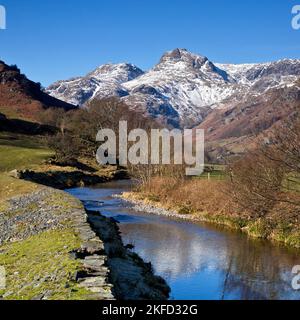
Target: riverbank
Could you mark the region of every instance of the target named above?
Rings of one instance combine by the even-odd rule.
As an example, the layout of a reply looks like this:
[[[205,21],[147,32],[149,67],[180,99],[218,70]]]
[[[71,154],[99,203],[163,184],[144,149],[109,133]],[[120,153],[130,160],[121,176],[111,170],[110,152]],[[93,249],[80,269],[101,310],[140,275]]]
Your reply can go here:
[[[167,299],[169,288],[162,279],[155,277],[149,265],[128,251],[122,244],[114,221],[105,221],[105,227],[94,233],[88,220],[83,204],[66,193],[57,189],[87,186],[119,179],[127,179],[127,172],[116,166],[99,166],[94,159],[81,158],[67,163],[58,163],[54,161],[54,152],[45,146],[44,137],[30,134],[22,134],[0,131],[0,267],[4,267],[6,272],[6,289],[0,291],[0,299],[15,300],[69,300],[111,299],[118,298],[129,299],[133,297],[137,299],[148,298]],[[118,243],[115,253],[122,252],[121,267],[115,262],[108,266],[108,261],[118,261],[119,256],[114,257],[111,253],[107,254],[105,249],[108,245],[101,239],[106,229],[111,231],[109,240]],[[137,277],[127,280],[126,269],[136,272]],[[139,284],[138,288],[133,290],[135,284]],[[111,274],[110,269],[114,270]]]
[[[78,178],[78,172],[87,184],[94,181],[105,181],[114,178],[115,168],[97,170],[83,164],[83,168],[57,166],[50,163],[51,150],[45,150],[36,142],[22,136],[11,140],[6,137],[1,141],[0,154],[4,159],[0,169],[0,265],[6,269],[6,289],[0,292],[1,299],[40,300],[54,300],[109,299],[113,298],[111,290],[112,285],[107,281],[109,271],[106,265],[106,258],[101,259],[103,267],[102,279],[98,284],[97,290],[80,284],[76,274],[82,272],[84,264],[80,259],[74,259],[74,253],[85,244],[85,230],[91,231],[83,205],[77,200],[58,189],[83,183]],[[90,179],[91,171],[95,172]],[[51,186],[57,189],[51,188],[45,186]]]
[[[190,188],[186,188],[185,192],[178,190],[178,186],[173,189],[173,196],[168,197],[167,193],[151,192],[140,191],[126,192],[121,196],[123,200],[127,201],[134,205],[134,209],[141,212],[147,212],[152,214],[165,216],[178,219],[210,223],[227,227],[244,233],[253,238],[265,239],[288,246],[296,248],[300,248],[300,233],[299,224],[290,222],[282,217],[278,218],[273,212],[268,219],[246,219],[234,214],[234,207],[230,200],[226,201],[223,193],[218,201],[218,194],[220,194],[216,189],[216,182],[213,183],[215,188],[207,187],[208,182],[204,182],[205,186],[202,189],[206,191],[201,198],[198,194],[197,202],[202,206],[202,211],[192,206],[192,202],[188,200],[185,202],[179,200],[186,195],[194,193]],[[275,208],[278,210],[287,208],[281,208]],[[212,205],[215,201],[216,205]],[[211,191],[212,189],[217,191]]]
[[[111,219],[104,218],[100,213],[86,212],[81,202],[64,192],[51,188],[30,183],[35,190],[28,190],[27,194],[9,198],[2,202],[0,213],[0,265],[6,268],[7,276],[7,289],[0,291],[0,298],[11,300],[77,300],[146,299],[164,300],[168,298],[170,289],[163,279],[155,276],[150,265],[145,262],[123,245],[116,222]]]
[[[14,300],[103,300],[119,298],[126,299],[136,298],[159,299],[168,299],[168,287],[162,279],[155,277],[150,267],[137,257],[128,252],[121,242],[115,221],[104,220],[101,230],[96,231],[92,230],[86,211],[82,203],[60,189],[85,186],[127,177],[127,172],[115,166],[99,167],[83,158],[72,166],[55,164],[49,159],[50,151],[41,153],[39,146],[31,145],[29,151],[19,146],[0,147],[0,154],[4,155],[7,160],[1,168],[0,173],[0,265],[6,269],[6,289],[0,291],[0,299]],[[105,250],[110,241],[118,243],[115,252],[116,256]],[[127,281],[126,269],[136,271],[136,277]],[[109,263],[120,258],[118,253],[122,252],[121,264],[119,268],[117,263]],[[102,237],[106,230],[111,230],[109,240]],[[136,283],[141,284],[134,290],[127,288],[135,288]],[[22,140],[19,145],[24,145]]]
[[[154,274],[151,263],[145,263],[136,253],[132,252],[129,248],[124,246],[120,233],[119,228],[115,220],[102,216],[99,212],[87,211],[88,215],[88,221],[95,233],[100,237],[104,244],[104,249],[107,256],[107,265],[110,271],[109,279],[114,286],[113,289],[114,296],[119,300],[167,300],[169,297],[170,289],[164,279]]]
[[[75,188],[67,191],[78,199],[89,199],[83,203],[91,210],[102,211],[106,217],[112,217],[117,220],[120,229],[123,242],[130,247],[134,246],[133,251],[146,261],[151,263],[155,272],[166,280],[171,289],[171,299],[212,300],[228,299],[232,300],[273,299],[297,299],[297,294],[291,287],[292,276],[291,271],[293,267],[299,260],[299,250],[277,245],[265,240],[253,240],[239,232],[207,223],[190,222],[185,220],[151,214],[145,211],[137,212],[133,206],[118,197],[123,192],[130,191],[133,185],[131,181],[116,181],[95,187]]]
[[[48,165],[44,164],[34,169],[28,170],[14,170],[10,172],[10,175],[16,178],[28,181],[62,190],[67,188],[88,186],[120,179],[128,179],[128,174],[125,170],[116,166],[109,166],[95,169],[94,167],[89,167],[83,163],[81,168],[70,166],[61,166],[52,164]]]
[[[87,235],[91,235],[85,211],[81,203],[77,200],[65,193],[51,188],[36,185],[35,190],[24,195],[16,196],[8,199],[2,204],[0,216],[0,265],[6,269],[6,289],[0,292],[3,299],[12,300],[57,300],[64,299],[68,300],[95,299],[113,299],[111,290],[112,286],[107,280],[109,271],[105,266],[105,257],[102,258],[103,272],[101,284],[95,289],[82,285],[83,278],[78,279],[77,275],[84,269],[84,260],[75,258],[74,253],[84,249]],[[99,246],[104,245],[98,240]],[[97,241],[96,237],[93,242]]]

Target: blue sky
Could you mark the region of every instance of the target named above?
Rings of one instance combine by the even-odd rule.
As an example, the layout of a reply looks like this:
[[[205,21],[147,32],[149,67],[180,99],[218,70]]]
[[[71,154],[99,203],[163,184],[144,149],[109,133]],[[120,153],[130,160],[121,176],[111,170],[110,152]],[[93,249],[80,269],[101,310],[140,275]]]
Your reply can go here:
[[[57,80],[85,74],[101,64],[109,62],[130,62],[144,69],[151,68],[165,51],[179,47],[204,55],[213,61],[234,63],[270,61],[285,58],[300,58],[300,31],[293,30],[291,26],[291,12],[293,5],[300,4],[300,0],[190,0],[87,0],[83,1],[61,0],[44,1],[40,0],[0,0],[0,4],[5,6],[7,11],[7,30],[0,30],[0,58],[10,64],[17,64],[28,77],[36,81],[40,81],[45,86]]]

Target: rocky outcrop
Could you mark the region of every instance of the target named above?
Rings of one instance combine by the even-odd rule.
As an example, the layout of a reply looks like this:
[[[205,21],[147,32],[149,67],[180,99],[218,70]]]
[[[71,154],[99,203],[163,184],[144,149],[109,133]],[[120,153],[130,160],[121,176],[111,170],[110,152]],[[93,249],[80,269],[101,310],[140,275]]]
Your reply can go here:
[[[23,74],[17,66],[10,66],[6,64],[2,61],[0,61],[0,84],[1,88],[5,86],[9,87],[11,91],[21,92],[32,99],[37,101],[44,107],[53,107],[62,108],[66,110],[70,110],[77,108],[75,106],[57,99],[43,92],[42,88],[40,83],[37,83],[30,80]]]
[[[108,258],[107,263],[110,270],[110,281],[114,284],[113,293],[117,299],[126,300],[165,300],[169,298],[170,289],[165,280],[158,276],[155,276],[152,267],[150,263],[146,263],[136,254],[123,244],[118,227],[115,220],[107,218],[96,212],[88,211],[88,220],[94,230],[100,237],[104,244],[104,249]]]
[[[49,95],[43,91],[41,84],[30,81],[25,75],[21,73],[20,69],[15,66],[9,66],[2,61],[0,61],[0,101],[1,111],[5,114],[13,116],[13,118],[30,120],[36,122],[40,122],[40,114],[44,109],[51,108],[60,108],[66,110],[76,109],[77,107],[68,103],[64,102]]]

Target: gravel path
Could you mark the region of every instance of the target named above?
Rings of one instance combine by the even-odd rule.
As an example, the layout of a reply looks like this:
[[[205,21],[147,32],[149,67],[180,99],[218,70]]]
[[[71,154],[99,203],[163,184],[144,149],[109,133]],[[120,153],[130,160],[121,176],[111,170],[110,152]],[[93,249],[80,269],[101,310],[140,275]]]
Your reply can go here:
[[[0,243],[11,241],[19,241],[24,240],[31,236],[35,235],[47,230],[57,229],[63,227],[62,223],[67,220],[72,208],[79,207],[78,202],[70,197],[66,200],[70,201],[67,206],[63,204],[63,200],[66,196],[62,192],[49,188],[42,187],[41,189],[35,192],[19,197],[12,198],[7,201],[7,208],[6,208],[0,212]]]

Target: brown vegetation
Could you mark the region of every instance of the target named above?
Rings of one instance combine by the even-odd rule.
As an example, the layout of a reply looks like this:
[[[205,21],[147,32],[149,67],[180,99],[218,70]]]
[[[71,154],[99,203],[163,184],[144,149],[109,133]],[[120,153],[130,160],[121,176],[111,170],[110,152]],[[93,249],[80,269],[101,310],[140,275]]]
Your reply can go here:
[[[47,141],[49,146],[56,151],[56,160],[59,162],[68,162],[72,160],[76,160],[79,156],[95,159],[97,150],[99,145],[96,141],[97,132],[102,129],[110,129],[118,134],[119,126],[119,121],[128,121],[128,131],[138,128],[150,129],[154,125],[153,121],[146,118],[141,114],[129,108],[126,104],[115,98],[100,100],[95,100],[90,103],[87,108],[84,108],[67,112],[61,110],[49,109],[43,112],[40,117],[42,123],[56,127],[60,130],[56,135],[48,137]]]
[[[39,113],[43,111],[46,108],[54,107],[55,108],[61,108],[65,110],[75,109],[77,107],[54,98],[42,91],[41,84],[31,81],[24,75],[20,71],[16,66],[9,66],[0,60],[0,112],[10,118],[37,121],[39,118]]]
[[[231,194],[240,207],[244,209],[249,213],[251,217],[263,217],[267,214],[278,204],[286,203],[294,207],[295,214],[299,213],[300,205],[300,196],[299,192],[300,182],[300,117],[297,112],[290,120],[275,129],[277,130],[263,140],[256,150],[248,152],[244,157],[235,163],[229,168],[231,176],[230,188]]]
[[[296,246],[300,246],[300,230],[299,226],[300,210],[300,120],[299,113],[295,112],[288,120],[279,126],[256,145],[256,149],[246,154],[227,168],[227,177],[224,181],[196,179],[179,179],[175,177],[152,177],[141,185],[139,190],[144,198],[163,205],[166,209],[176,209],[178,213],[204,217],[209,221],[233,225],[248,231],[248,233],[259,237],[274,239]]]
[[[179,213],[187,214],[196,213],[203,213],[203,212],[214,215],[217,214],[233,214],[235,210],[233,210],[233,203],[230,197],[224,192],[226,187],[226,182],[216,181],[211,181],[199,179],[185,180],[180,180],[176,178],[158,177],[154,177],[145,185],[140,185],[140,191],[146,195],[151,200],[162,203],[169,208],[176,208]]]
[[[206,134],[206,146],[209,154],[213,161],[224,162],[227,160],[233,160],[245,152],[246,148],[251,149],[255,148],[254,141],[262,134],[267,134],[275,128],[282,125],[292,115],[299,110],[300,98],[300,90],[295,83],[295,86],[272,90],[262,95],[256,96],[249,96],[246,102],[236,102],[228,101],[223,108],[213,110],[205,119],[198,128],[204,129]]]

